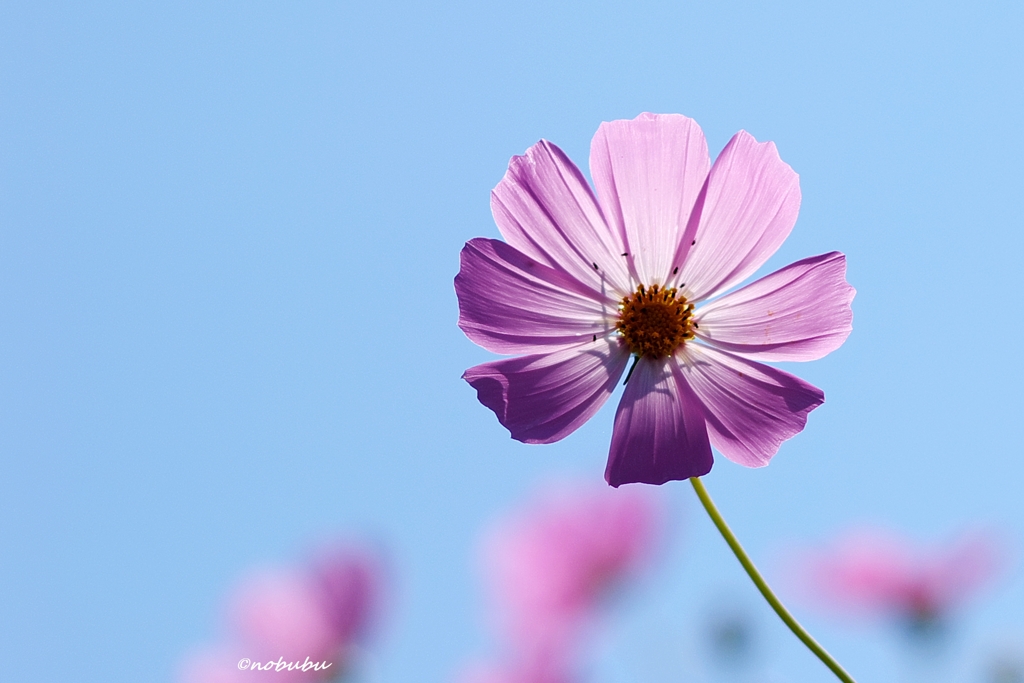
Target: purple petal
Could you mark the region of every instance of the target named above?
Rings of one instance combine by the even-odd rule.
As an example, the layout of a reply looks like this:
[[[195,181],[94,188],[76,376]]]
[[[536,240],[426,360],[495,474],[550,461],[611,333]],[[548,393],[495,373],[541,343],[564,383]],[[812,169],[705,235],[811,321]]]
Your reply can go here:
[[[526,443],[549,443],[560,440],[578,428],[596,412],[612,393],[629,357],[628,351],[615,339],[599,339],[595,342],[589,342],[547,354],[539,354],[495,361],[476,366],[466,371],[462,377],[477,390],[480,402],[493,411],[501,424],[509,430],[513,438]]]
[[[692,300],[698,301],[709,298],[737,284],[750,275],[774,253],[789,234],[796,220],[800,203],[799,179],[797,174],[781,160],[773,142],[759,143],[745,131],[740,131],[730,141],[716,160],[709,174],[694,243],[674,283],[678,282]]]
[[[598,292],[613,291],[618,298],[631,292],[625,258],[621,256],[625,249],[621,239],[608,228],[588,184],[578,169],[559,148],[544,139],[530,148],[525,155],[512,157],[505,177],[492,191],[491,205],[494,218],[505,240],[524,254],[547,266],[564,271]]]
[[[692,208],[707,176],[710,163],[706,142],[700,127],[692,120],[680,115],[658,115],[645,113],[634,119],[602,123],[592,141],[590,163],[595,188],[606,218],[614,230],[623,235],[635,277],[644,284],[664,283],[674,267],[682,262],[672,262]]]
[[[459,325],[471,340],[492,352],[511,354],[550,351],[547,347],[577,344],[594,336],[602,337],[614,330],[618,312],[616,300],[602,297],[563,272],[541,264],[501,241],[476,237],[462,249],[460,273],[454,278],[460,311]]]
[[[839,347],[852,331],[852,311],[850,305],[856,291],[845,281],[846,263],[845,256],[837,251],[803,259],[718,299],[699,310],[696,317],[699,338],[713,345],[750,359],[806,361],[818,359]]]
[[[616,415],[605,478],[611,486],[637,482],[655,484],[703,475],[710,471],[713,461],[704,417],[699,401],[681,375],[675,359],[662,360],[641,359],[629,378]]]
[[[820,389],[784,371],[711,348],[691,343],[684,346],[678,360],[684,376],[702,403],[712,445],[730,460],[749,467],[766,466],[784,440],[789,439],[804,428],[808,413],[825,401]]]

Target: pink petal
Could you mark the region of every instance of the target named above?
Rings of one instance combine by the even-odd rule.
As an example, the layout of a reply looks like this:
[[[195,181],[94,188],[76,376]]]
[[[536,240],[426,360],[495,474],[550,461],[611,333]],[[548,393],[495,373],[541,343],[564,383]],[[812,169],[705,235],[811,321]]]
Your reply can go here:
[[[915,555],[907,541],[883,530],[865,530],[837,539],[829,549],[810,553],[799,560],[798,570],[799,589],[810,600],[816,601],[829,610],[846,609],[857,611],[878,611],[903,610],[918,584]]]
[[[486,663],[478,662],[468,665],[456,679],[460,683],[572,683],[577,679],[568,672],[570,668],[566,660],[570,658],[568,652],[555,651],[551,652],[546,650],[539,652],[516,653],[516,657],[508,661]]]
[[[880,528],[866,528],[844,534],[836,539],[829,548],[808,552],[797,558],[796,567],[800,582],[799,590],[826,609],[899,616],[903,618],[941,617],[964,602],[995,575],[1000,563],[999,544],[989,534],[969,533],[946,547],[921,548],[889,530]]]
[[[691,343],[684,346],[679,361],[682,373],[702,403],[712,445],[730,460],[749,467],[766,466],[784,440],[789,439],[804,428],[808,413],[825,401],[820,389],[784,371],[708,347]]]
[[[989,534],[974,532],[961,536],[948,548],[935,553],[930,561],[926,563],[922,570],[925,582],[930,586],[941,607],[948,608],[964,601],[985,584],[993,579],[999,571],[1005,559],[997,538]]]
[[[645,113],[632,120],[621,120],[602,123],[592,141],[590,163],[592,176],[601,206],[612,229],[622,236],[634,276],[644,284],[664,283],[676,264],[672,262],[692,208],[707,176],[710,163],[706,141],[700,128],[692,119],[679,115],[658,115]]]
[[[462,377],[477,390],[479,401],[496,413],[499,422],[509,430],[513,438],[526,443],[549,443],[560,440],[578,428],[596,412],[612,393],[630,354],[617,340],[598,337],[596,342],[591,341],[547,354],[538,354],[490,362],[470,368]]]
[[[330,664],[326,669],[314,671],[310,665],[305,672],[301,670],[308,660],[305,655],[294,659],[277,654],[257,654],[251,645],[235,643],[228,646],[221,646],[194,653],[184,661],[178,679],[179,683],[325,683],[324,671],[335,673],[340,666],[329,659],[316,659],[315,664],[326,662]],[[261,668],[238,669],[240,660],[247,660],[247,665]],[[308,657],[311,664],[314,658]],[[279,664],[282,670],[277,670]]]
[[[382,593],[383,573],[380,562],[375,556],[361,549],[336,547],[321,553],[311,567],[311,578],[316,591],[318,604],[331,628],[331,639],[335,650],[346,650],[367,631],[375,612],[379,611]]]
[[[220,647],[190,653],[183,662],[178,680],[181,683],[242,683],[255,679],[257,675],[252,675],[249,671],[238,669],[238,661],[245,656],[244,651]]]
[[[244,642],[252,646],[254,654],[276,657],[282,655],[288,660],[305,656],[324,658],[332,651],[333,637],[331,625],[323,611],[316,588],[308,578],[297,572],[266,572],[249,578],[238,590],[231,604],[231,618],[235,631]]]
[[[548,488],[540,498],[502,522],[488,536],[484,559],[497,617],[508,639],[520,650],[532,650],[544,644],[561,650],[580,636],[602,602],[634,574],[650,557],[655,544],[659,511],[648,487],[632,488],[616,491],[606,486],[596,489],[560,486]]]
[[[671,359],[659,360],[640,359],[626,385],[615,419],[609,457],[605,477],[609,484],[616,487],[622,484],[638,482],[656,484],[703,475],[710,471],[713,461],[703,414],[698,400],[681,375],[676,360]]]
[[[455,280],[460,310],[459,325],[471,340],[492,352],[512,354],[545,351],[545,347],[570,345],[597,336],[604,336],[614,330],[618,312],[616,300],[600,296],[563,272],[542,264],[498,240],[476,238],[468,242],[461,253],[461,269]]]
[[[839,347],[852,331],[852,311],[850,305],[856,291],[845,280],[846,265],[845,256],[837,251],[822,255],[803,259],[718,299],[699,310],[696,317],[699,338],[717,347],[751,359],[775,361],[782,360],[805,361],[818,359]]]
[[[530,148],[525,155],[512,157],[505,177],[492,191],[491,204],[494,219],[507,242],[524,254],[547,266],[561,270],[598,292],[613,291],[616,299],[630,293],[629,280],[623,253],[625,249],[620,238],[609,230],[586,181],[576,166],[552,143],[543,140]]]
[[[709,298],[737,284],[750,275],[774,253],[789,234],[796,220],[800,203],[799,179],[797,174],[781,160],[773,142],[759,143],[745,131],[740,131],[730,141],[716,160],[709,175],[694,244],[673,283],[693,294],[687,298],[698,301]]]

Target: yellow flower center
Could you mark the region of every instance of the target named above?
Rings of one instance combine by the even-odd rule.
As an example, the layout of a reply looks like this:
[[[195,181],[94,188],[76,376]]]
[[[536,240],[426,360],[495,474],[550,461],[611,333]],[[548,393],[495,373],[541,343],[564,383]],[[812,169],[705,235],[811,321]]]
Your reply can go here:
[[[669,356],[686,341],[694,337],[695,324],[692,318],[694,306],[673,288],[663,289],[658,285],[652,285],[649,289],[640,284],[635,294],[626,297],[622,300],[620,316],[616,327],[632,353],[639,357],[658,358]]]

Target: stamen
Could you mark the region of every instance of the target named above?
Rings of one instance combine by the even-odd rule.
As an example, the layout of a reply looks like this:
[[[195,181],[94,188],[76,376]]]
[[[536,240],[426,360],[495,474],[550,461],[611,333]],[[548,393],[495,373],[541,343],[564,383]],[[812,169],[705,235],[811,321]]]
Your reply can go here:
[[[641,283],[634,294],[624,298],[620,306],[620,316],[616,327],[630,351],[637,357],[660,358],[669,356],[686,341],[694,337],[695,323],[692,319],[694,306],[674,288],[662,289],[660,285],[653,285],[648,289]]]
[[[623,387],[627,384],[633,373],[636,367],[639,360],[640,360],[640,356],[634,356],[632,365],[631,365],[623,382]]]

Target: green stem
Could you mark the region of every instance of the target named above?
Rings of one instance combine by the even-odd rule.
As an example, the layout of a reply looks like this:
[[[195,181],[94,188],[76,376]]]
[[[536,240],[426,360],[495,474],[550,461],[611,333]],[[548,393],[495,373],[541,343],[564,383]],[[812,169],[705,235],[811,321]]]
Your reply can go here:
[[[698,477],[691,477],[690,481],[701,502],[717,528],[757,588],[769,604],[791,631],[844,683],[856,683],[853,679],[839,664],[796,620],[782,604],[762,577],[721,515]]]

